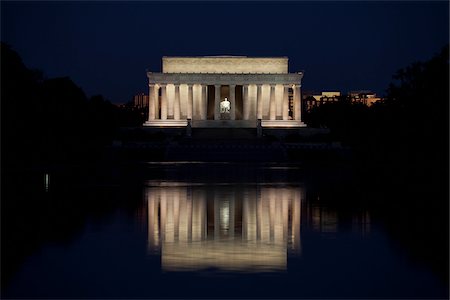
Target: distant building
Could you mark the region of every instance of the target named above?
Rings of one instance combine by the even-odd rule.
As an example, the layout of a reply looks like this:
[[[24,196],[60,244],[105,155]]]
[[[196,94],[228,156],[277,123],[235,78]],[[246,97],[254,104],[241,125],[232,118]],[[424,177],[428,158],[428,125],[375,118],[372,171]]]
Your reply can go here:
[[[382,100],[382,98],[376,96],[376,95],[377,94],[367,90],[362,90],[358,91],[352,91],[348,93],[348,97],[349,97],[352,103],[361,103],[370,107],[372,105],[376,102]]]
[[[135,95],[133,101],[134,107],[140,109],[148,107],[149,99],[148,95],[143,94],[145,93],[142,93]]]
[[[341,93],[337,91],[329,91],[327,92],[322,92],[318,93],[312,92],[305,92],[303,96],[303,100],[305,111],[308,112],[314,107],[318,106],[325,103],[333,102],[337,102],[341,96]]]
[[[337,91],[319,92],[304,92],[303,97],[303,105],[305,112],[309,112],[314,107],[320,106],[325,103],[336,102],[344,100],[349,101],[353,103],[361,103],[370,107],[372,105],[376,102],[383,99],[377,96],[376,94],[368,90],[360,90],[358,91],[350,91],[346,96]]]

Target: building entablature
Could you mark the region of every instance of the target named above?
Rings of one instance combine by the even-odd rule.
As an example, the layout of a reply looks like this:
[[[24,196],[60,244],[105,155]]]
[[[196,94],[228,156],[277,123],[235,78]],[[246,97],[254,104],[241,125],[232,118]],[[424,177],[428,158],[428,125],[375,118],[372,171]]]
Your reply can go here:
[[[191,84],[214,85],[245,85],[254,84],[258,85],[267,84],[275,84],[300,85],[303,77],[303,72],[283,74],[219,74],[197,73],[157,73],[147,72],[147,76],[149,80],[149,84]]]

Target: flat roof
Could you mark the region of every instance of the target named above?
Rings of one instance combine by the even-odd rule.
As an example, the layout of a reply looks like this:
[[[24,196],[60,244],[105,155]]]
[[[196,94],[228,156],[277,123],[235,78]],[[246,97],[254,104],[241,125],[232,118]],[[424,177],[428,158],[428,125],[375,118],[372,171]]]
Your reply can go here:
[[[271,59],[275,58],[278,59],[283,58],[288,59],[288,57],[286,56],[249,56],[229,55],[215,55],[213,56],[163,56],[163,58],[248,58],[252,59],[253,58],[257,59],[266,58]]]

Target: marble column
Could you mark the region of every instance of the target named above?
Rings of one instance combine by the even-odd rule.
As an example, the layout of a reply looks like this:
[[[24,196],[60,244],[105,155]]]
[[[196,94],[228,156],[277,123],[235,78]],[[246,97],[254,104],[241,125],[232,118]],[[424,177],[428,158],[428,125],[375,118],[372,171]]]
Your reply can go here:
[[[180,118],[180,85],[178,84],[176,84],[175,87],[174,111],[174,118],[175,120],[179,120]]]
[[[235,120],[236,113],[235,104],[235,89],[236,85],[229,85],[230,105],[231,106],[230,111],[230,118],[231,120]]]
[[[206,85],[202,85],[202,96],[201,101],[201,119],[203,120],[207,120],[207,96],[208,98],[207,94],[208,86]]]
[[[270,84],[270,97],[269,112],[269,116],[270,120],[275,120],[276,118],[276,111],[275,94],[275,85]]]
[[[248,108],[249,106],[249,120],[256,120],[257,106],[257,86],[253,84],[252,85],[248,85],[247,99],[249,103]]]
[[[220,103],[221,89],[221,85],[215,85],[215,93],[214,110],[214,120],[219,120],[220,118]]]
[[[300,86],[299,84],[295,84],[293,88],[294,89],[294,93],[293,97],[294,101],[294,119],[297,120],[301,120],[301,101]]]
[[[288,120],[289,118],[289,85],[284,85],[283,90],[283,102],[282,119],[284,120]]]
[[[249,120],[250,110],[250,104],[248,94],[248,85],[243,85],[243,119],[245,120]]]
[[[166,89],[167,85],[165,84],[160,84],[161,88],[161,120],[167,120],[167,98]]]
[[[157,84],[155,84],[155,93],[154,91],[155,99],[155,119],[160,119],[160,115],[159,98],[159,92],[160,86]]]
[[[153,84],[149,84],[149,112],[148,119],[149,121],[154,120],[155,120],[155,85]]]
[[[193,87],[190,83],[188,86],[188,91],[187,108],[187,119],[191,119],[192,121],[193,111]]]
[[[172,84],[166,86],[167,104],[167,114],[169,118],[173,119],[174,115],[174,102],[175,98],[174,89],[171,88],[175,86]]]
[[[257,119],[262,119],[262,86],[263,85],[259,84],[257,86],[257,111],[256,115]]]
[[[283,85],[281,85],[277,84],[275,87],[275,91],[276,91],[275,95],[276,111],[276,119],[278,120],[282,120],[283,110],[283,94],[284,92]]]

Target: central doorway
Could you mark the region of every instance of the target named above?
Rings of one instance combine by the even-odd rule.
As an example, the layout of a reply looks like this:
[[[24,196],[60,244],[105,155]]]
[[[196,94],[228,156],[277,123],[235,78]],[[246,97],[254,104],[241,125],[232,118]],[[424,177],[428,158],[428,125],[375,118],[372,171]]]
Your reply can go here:
[[[235,88],[235,120],[243,120],[243,85],[236,85]],[[214,120],[215,104],[215,89],[216,89],[215,85],[208,85],[207,90],[207,120]],[[218,105],[227,98],[230,102],[230,85],[220,85],[220,92],[219,101]],[[224,113],[220,112],[220,106],[219,109],[219,120],[230,120],[231,113]]]

